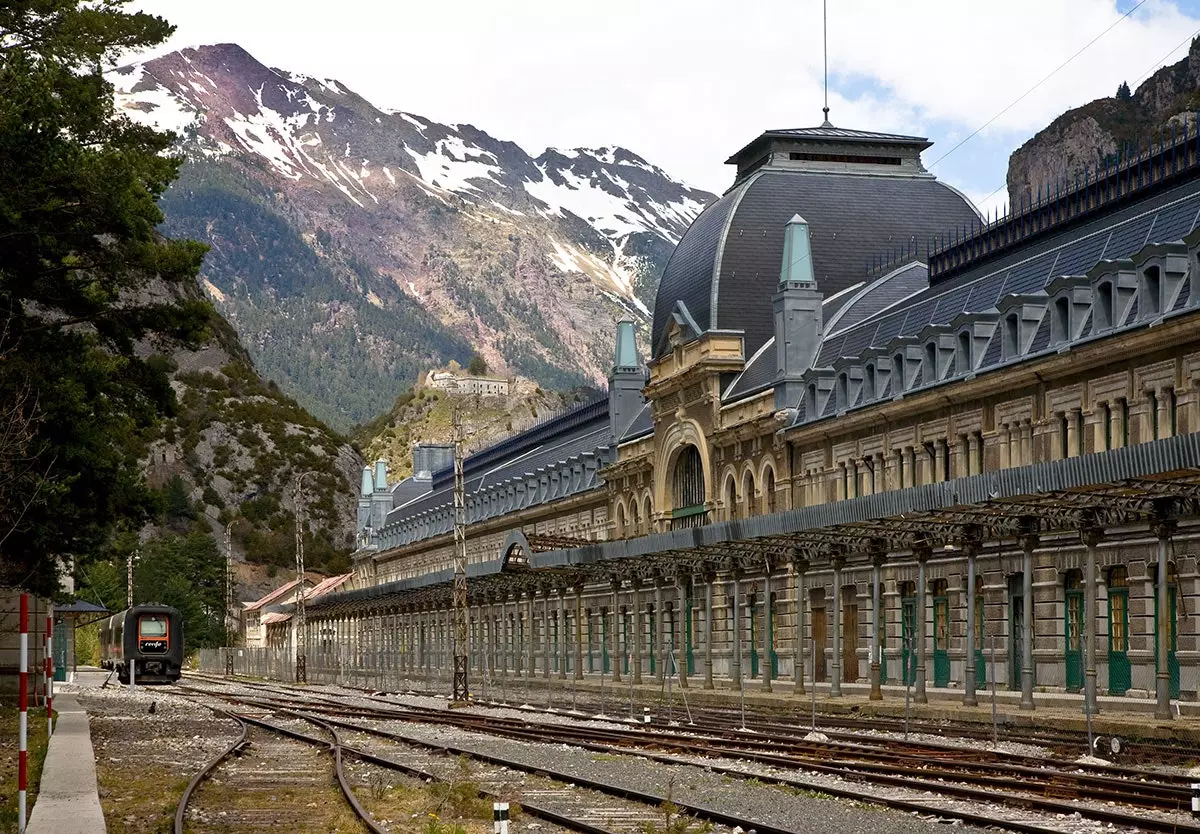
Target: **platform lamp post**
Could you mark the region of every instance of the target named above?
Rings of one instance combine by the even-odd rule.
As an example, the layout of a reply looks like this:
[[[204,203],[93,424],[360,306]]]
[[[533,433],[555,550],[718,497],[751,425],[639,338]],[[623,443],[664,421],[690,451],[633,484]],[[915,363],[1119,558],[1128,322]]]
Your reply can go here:
[[[294,482],[294,506],[295,550],[297,581],[297,591],[295,615],[296,641],[295,679],[297,683],[307,683],[306,664],[307,647],[303,580],[305,572],[303,544],[304,515],[303,504],[303,482],[306,477],[319,473],[309,470],[297,475]]]

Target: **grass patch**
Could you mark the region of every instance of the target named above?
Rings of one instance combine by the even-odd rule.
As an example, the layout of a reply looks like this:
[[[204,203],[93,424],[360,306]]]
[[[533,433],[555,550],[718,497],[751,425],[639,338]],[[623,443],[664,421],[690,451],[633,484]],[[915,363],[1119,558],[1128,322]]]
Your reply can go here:
[[[0,703],[0,834],[15,834],[18,828],[18,710],[14,703]],[[44,708],[31,708],[28,712],[28,805],[27,812],[31,814],[40,781],[48,744],[46,721],[46,712]]]

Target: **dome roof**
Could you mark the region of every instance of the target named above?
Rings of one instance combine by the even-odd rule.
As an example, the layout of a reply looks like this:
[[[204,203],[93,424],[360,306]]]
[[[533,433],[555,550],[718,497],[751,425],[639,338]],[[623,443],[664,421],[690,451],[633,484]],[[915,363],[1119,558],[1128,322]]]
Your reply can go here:
[[[695,220],[672,254],[660,282],[654,308],[652,351],[655,358],[666,353],[668,321],[681,303],[701,330],[742,330],[745,335],[744,353],[748,358],[773,335],[772,298],[778,287],[783,252],[785,224],[799,212],[809,224],[816,284],[827,298],[868,278],[864,266],[875,256],[908,244],[924,244],[929,237],[979,219],[973,207],[959,192],[939,182],[921,167],[919,153],[929,144],[923,138],[842,130],[836,139],[809,131],[771,131],[758,138],[730,160],[739,165],[739,181]]]

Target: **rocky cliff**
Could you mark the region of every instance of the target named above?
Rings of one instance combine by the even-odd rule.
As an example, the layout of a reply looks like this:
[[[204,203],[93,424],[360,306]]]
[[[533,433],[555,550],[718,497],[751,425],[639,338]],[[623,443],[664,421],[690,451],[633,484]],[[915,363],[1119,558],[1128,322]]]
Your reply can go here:
[[[1160,69],[1131,93],[1124,86],[1115,97],[1098,99],[1061,115],[1013,153],[1010,158],[1007,181],[1010,204],[1038,196],[1039,191],[1063,186],[1108,161],[1113,162],[1163,139],[1169,141],[1174,132],[1197,129],[1195,112],[1200,106],[1200,39],[1194,39],[1187,57],[1175,64]]]

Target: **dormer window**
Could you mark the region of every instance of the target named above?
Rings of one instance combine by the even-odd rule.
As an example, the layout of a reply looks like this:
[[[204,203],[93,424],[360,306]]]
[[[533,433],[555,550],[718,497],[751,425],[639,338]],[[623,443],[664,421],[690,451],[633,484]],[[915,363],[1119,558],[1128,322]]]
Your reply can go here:
[[[817,388],[815,383],[810,383],[808,387],[807,400],[807,406],[808,416],[810,419],[819,416],[817,410]]]
[[[971,333],[964,331],[958,334],[956,358],[956,370],[958,374],[965,374],[970,372],[973,368],[972,359],[972,344]]]
[[[1008,314],[1005,318],[1004,323],[1003,340],[1002,344],[1003,354],[1003,358],[1008,359],[1012,358],[1018,355],[1019,351],[1019,337],[1020,331],[1018,314],[1014,312]]]
[[[1141,284],[1139,290],[1139,317],[1144,319],[1157,317],[1162,314],[1161,303],[1161,288],[1160,271],[1158,266],[1154,265],[1148,267],[1143,271]]]
[[[1113,285],[1109,280],[1100,284],[1098,288],[1098,302],[1093,313],[1093,331],[1102,331],[1113,327]]]
[[[1052,320],[1051,340],[1054,345],[1070,340],[1070,300],[1064,296],[1056,299],[1054,303],[1054,312]]]
[[[865,369],[864,390],[864,394],[863,398],[864,402],[876,399],[876,370],[874,364],[868,364]]]
[[[898,352],[893,359],[893,375],[892,396],[898,395],[903,392],[906,384],[905,363],[904,355]]]
[[[844,411],[848,406],[848,378],[846,373],[842,372],[837,376],[836,397],[835,403],[837,411]]]
[[[925,350],[924,371],[923,375],[925,383],[929,383],[937,380],[939,376],[937,366],[937,348],[935,343],[930,342],[925,345]]]

